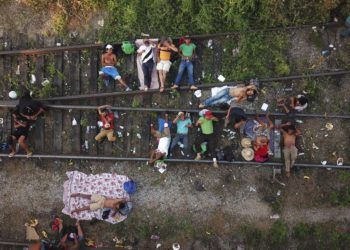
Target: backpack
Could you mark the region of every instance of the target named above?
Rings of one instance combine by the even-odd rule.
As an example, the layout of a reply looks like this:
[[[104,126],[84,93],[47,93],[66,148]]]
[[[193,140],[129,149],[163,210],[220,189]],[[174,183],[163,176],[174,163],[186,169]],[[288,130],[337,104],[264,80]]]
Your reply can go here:
[[[132,42],[127,41],[123,41],[122,44],[122,50],[125,54],[130,55],[128,54],[133,54],[135,52],[135,48],[134,44],[130,43]]]

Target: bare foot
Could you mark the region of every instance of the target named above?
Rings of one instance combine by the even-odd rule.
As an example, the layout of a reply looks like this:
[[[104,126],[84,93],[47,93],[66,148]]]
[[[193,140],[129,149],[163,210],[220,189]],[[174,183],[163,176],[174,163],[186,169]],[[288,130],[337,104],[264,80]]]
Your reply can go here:
[[[177,89],[179,86],[175,84],[170,88],[173,89]]]
[[[193,85],[190,87],[190,90],[197,90],[199,88]]]
[[[9,153],[8,157],[11,158],[17,153],[14,151],[13,151]]]
[[[33,155],[33,152],[29,151],[28,153],[27,151],[26,157],[29,158]]]

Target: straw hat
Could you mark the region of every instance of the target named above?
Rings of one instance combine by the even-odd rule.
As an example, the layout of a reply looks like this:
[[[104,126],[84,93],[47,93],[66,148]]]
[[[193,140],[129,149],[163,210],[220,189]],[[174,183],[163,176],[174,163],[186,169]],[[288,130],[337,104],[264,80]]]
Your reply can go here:
[[[241,140],[241,144],[243,148],[250,148],[252,145],[251,140],[248,138],[244,138]]]
[[[252,161],[254,158],[254,152],[252,148],[244,148],[241,152],[241,154],[244,159],[244,160],[248,161]]]

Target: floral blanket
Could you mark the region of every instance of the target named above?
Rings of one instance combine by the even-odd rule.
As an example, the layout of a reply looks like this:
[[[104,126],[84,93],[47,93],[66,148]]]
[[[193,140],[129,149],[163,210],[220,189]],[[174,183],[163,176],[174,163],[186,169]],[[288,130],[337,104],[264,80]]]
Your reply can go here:
[[[63,213],[80,220],[89,220],[96,218],[102,221],[102,209],[94,211],[83,211],[72,215],[70,211],[77,208],[89,205],[90,201],[80,197],[75,197],[71,198],[70,195],[74,193],[91,194],[98,194],[110,198],[123,198],[130,199],[129,194],[123,189],[123,184],[129,180],[128,176],[119,175],[112,173],[103,173],[95,175],[90,175],[77,171],[66,172],[68,179],[64,184],[63,202],[65,206],[62,211]],[[106,221],[115,224],[125,220],[128,216],[123,216],[118,213],[115,217],[110,217],[104,221]]]

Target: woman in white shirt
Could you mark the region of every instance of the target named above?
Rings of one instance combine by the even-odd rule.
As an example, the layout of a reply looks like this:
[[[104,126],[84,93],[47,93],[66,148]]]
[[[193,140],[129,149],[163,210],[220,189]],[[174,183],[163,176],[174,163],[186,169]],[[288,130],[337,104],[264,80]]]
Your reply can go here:
[[[137,51],[138,55],[141,55],[142,69],[144,75],[144,79],[145,91],[147,91],[150,87],[152,80],[152,73],[154,65],[153,49],[155,48],[155,44],[147,39],[146,40],[145,38],[143,46],[142,44]]]

